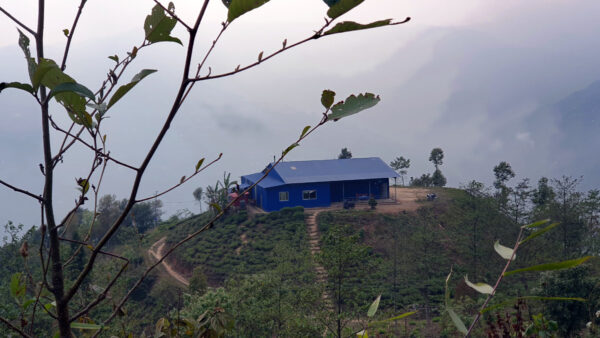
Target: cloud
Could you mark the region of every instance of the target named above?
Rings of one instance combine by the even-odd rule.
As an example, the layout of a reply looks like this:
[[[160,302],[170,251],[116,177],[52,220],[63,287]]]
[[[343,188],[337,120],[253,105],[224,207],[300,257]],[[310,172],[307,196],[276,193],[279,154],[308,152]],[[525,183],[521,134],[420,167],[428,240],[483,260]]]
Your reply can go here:
[[[351,118],[324,126],[290,154],[289,160],[334,158],[342,147],[349,147],[355,156],[380,156],[387,162],[399,155],[411,158],[410,177],[433,171],[427,157],[433,147],[441,146],[447,155],[442,169],[452,186],[473,179],[491,183],[493,166],[503,159],[510,162],[518,173],[535,179],[541,175],[579,174],[576,165],[558,165],[566,155],[556,160],[548,139],[556,135],[554,120],[528,120],[541,107],[547,107],[600,78],[598,30],[600,23],[592,13],[600,12],[600,3],[593,1],[558,2],[534,1],[496,5],[473,0],[459,4],[427,1],[410,3],[393,0],[365,2],[364,12],[350,13],[349,18],[363,22],[391,15],[398,18],[414,16],[410,24],[320,39],[233,78],[199,83],[192,91],[149,168],[140,193],[145,196],[166,188],[191,171],[199,158],[213,159],[223,152],[223,159],[188,185],[164,197],[168,214],[184,207],[196,209],[191,193],[195,187],[213,184],[227,170],[234,176],[255,172],[293,142],[304,126],[317,124],[323,110],[319,100],[322,89],[335,89],[340,100],[352,93],[368,91],[382,95],[382,102],[373,108]],[[175,44],[164,44],[145,48],[123,78],[129,79],[142,68],[160,69],[137,86],[110,112],[108,140],[114,156],[138,165],[169,111],[181,74],[180,64],[186,50]],[[286,37],[289,42],[311,33],[314,26],[322,23],[323,3],[289,2],[294,13],[280,12],[287,2],[272,2],[226,32],[220,49],[207,60],[214,74],[255,60],[260,51],[275,51]],[[68,73],[92,88],[104,78],[111,62],[106,56],[127,51],[141,36],[141,23],[152,4],[138,2],[119,13],[127,22],[93,26],[94,20],[105,20],[109,13],[100,10],[100,2],[90,4],[92,23],[82,25],[73,46]],[[33,100],[9,90],[0,94],[0,177],[33,189],[40,189],[39,117]],[[74,182],[91,158],[83,148],[78,148],[60,165],[56,195],[60,213],[69,209],[76,193]],[[0,51],[2,81],[28,81],[22,54],[15,44],[16,35],[3,34]],[[38,223],[35,205],[0,186],[0,204],[6,207],[0,217],[0,225],[9,219],[30,224]],[[103,183],[104,191],[123,198],[128,194],[130,171],[111,166]],[[60,58],[64,41],[59,24],[70,19],[49,22],[48,37],[53,44],[46,50],[52,58]],[[213,40],[225,9],[216,1],[207,22],[217,24],[200,34],[199,47]],[[57,108],[52,113],[61,124],[70,122],[64,112]],[[177,7],[178,12],[189,15],[192,11],[187,3]],[[0,31],[14,31],[14,26],[2,20]],[[297,14],[296,23],[272,27]],[[49,8],[60,13],[61,7]]]

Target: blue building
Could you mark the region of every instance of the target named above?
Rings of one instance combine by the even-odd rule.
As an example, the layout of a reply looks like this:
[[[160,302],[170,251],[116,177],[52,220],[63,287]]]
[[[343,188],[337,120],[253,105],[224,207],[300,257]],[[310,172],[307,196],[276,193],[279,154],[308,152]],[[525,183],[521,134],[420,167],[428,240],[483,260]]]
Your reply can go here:
[[[341,202],[345,200],[368,199],[372,197],[376,199],[384,199],[389,198],[389,178],[399,177],[399,175],[378,157],[366,158],[302,161],[281,162],[261,181],[251,190],[251,197],[259,207],[266,211],[275,211],[285,207],[303,206],[308,208],[330,206],[332,202]],[[246,188],[257,182],[273,164],[271,163],[261,172],[241,177],[241,188]]]

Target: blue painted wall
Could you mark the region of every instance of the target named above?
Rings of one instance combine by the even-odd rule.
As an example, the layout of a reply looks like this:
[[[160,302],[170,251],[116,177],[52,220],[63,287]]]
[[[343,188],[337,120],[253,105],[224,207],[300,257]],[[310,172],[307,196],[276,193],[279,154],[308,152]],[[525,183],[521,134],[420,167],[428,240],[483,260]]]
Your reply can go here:
[[[370,195],[377,199],[382,199],[389,198],[389,180],[385,177],[384,179],[362,180],[335,182],[309,183],[291,184],[265,188],[258,185],[251,191],[251,198],[256,201],[256,205],[266,211],[276,211],[286,207],[302,206],[306,208],[330,206],[332,202],[340,202],[346,199],[354,199],[359,195]],[[303,200],[303,190],[316,190],[317,194],[317,199],[313,200]],[[288,191],[289,201],[279,201],[279,192]],[[252,182],[242,177],[242,183],[252,184]]]
[[[262,203],[262,209],[266,211],[272,211],[279,210],[284,207],[302,206],[307,208],[316,207],[325,207],[331,204],[330,196],[331,197],[329,181],[322,183],[309,183],[284,185],[265,189],[265,194]],[[315,190],[317,194],[317,198],[314,200],[303,200],[303,190]],[[289,201],[279,201],[279,192],[285,192],[288,191]]]

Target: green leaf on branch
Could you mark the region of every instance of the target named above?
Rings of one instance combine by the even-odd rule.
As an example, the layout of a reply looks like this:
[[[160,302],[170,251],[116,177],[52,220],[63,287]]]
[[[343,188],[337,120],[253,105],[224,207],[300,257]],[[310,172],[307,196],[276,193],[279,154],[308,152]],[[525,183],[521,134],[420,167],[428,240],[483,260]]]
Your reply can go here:
[[[452,321],[455,326],[459,331],[460,332],[466,335],[468,331],[465,325],[458,315],[450,308],[445,308],[448,313]]]
[[[494,244],[494,248],[497,253],[503,258],[507,260],[515,260],[516,258],[516,252],[513,256],[513,249],[511,248],[506,247],[500,244],[498,239]]]
[[[185,174],[184,177],[183,175],[180,179],[180,184],[184,183],[184,182],[186,178]]]
[[[327,109],[329,109],[332,105],[334,101],[336,93],[334,91],[328,90],[323,90],[321,100],[322,105]]]
[[[200,169],[202,165],[205,160],[205,158],[201,158],[197,163],[195,167],[196,172]]]
[[[17,29],[19,33],[19,39],[18,43],[20,47],[23,51],[28,64],[28,72],[31,80],[33,81],[33,76],[36,70],[36,64],[35,59],[31,57],[31,53],[29,49],[30,40],[29,39],[21,30]]]
[[[131,82],[125,85],[120,86],[112,97],[109,101],[107,110],[109,109],[139,82],[148,75],[153,73],[157,71],[152,69],[144,69],[137,74],[132,78]]]
[[[49,59],[41,59],[33,77],[32,85],[35,92],[42,85],[48,88],[52,91],[58,89],[58,93],[51,93],[54,98],[65,107],[71,119],[76,123],[91,128],[93,123],[90,115],[85,111],[86,101],[82,95],[94,99],[93,93],[83,86],[77,84],[75,80],[63,72],[53,60]]]
[[[526,242],[543,234],[551,230],[560,224],[560,223],[556,222],[558,223],[553,223],[548,226],[544,228],[534,232],[528,236],[520,242],[520,245]]]
[[[354,22],[350,21],[346,21],[338,23],[332,28],[324,33],[323,35],[327,35],[340,33],[352,31],[359,30],[369,29],[383,26],[390,25],[392,19],[382,20],[373,22],[368,24],[361,24]]]
[[[374,326],[380,324],[382,324],[388,322],[399,320],[417,313],[417,311],[413,311],[411,312],[403,313],[403,314],[390,318],[383,320],[369,323],[368,326]]]
[[[85,111],[79,112],[73,111],[67,108],[67,112],[72,121],[77,124],[85,126],[87,128],[93,128],[93,123],[91,115]]]
[[[284,156],[288,154],[291,150],[300,145],[297,143],[295,143],[293,144],[288,147],[282,152],[282,156]]]
[[[334,19],[344,14],[352,9],[357,6],[361,4],[364,0],[341,0],[332,6],[331,6],[327,13],[328,16],[332,19]]]
[[[219,214],[222,210],[221,206],[216,203],[211,203],[210,206],[211,207],[217,211]]]
[[[86,330],[99,330],[103,328],[103,326],[98,324],[84,323],[76,322],[74,322],[70,324],[70,327],[73,329]]]
[[[512,306],[520,300],[534,300],[557,301],[571,301],[586,302],[586,299],[578,297],[556,297],[534,296],[525,296],[521,297],[516,297],[487,307],[480,311],[481,314],[501,308]]]
[[[367,315],[369,317],[373,317],[375,314],[377,312],[381,297],[381,295],[379,295],[376,299],[370,306],[368,310]]]
[[[346,101],[342,101],[337,103],[331,109],[331,113],[327,115],[329,119],[336,121],[340,119],[360,112],[366,109],[370,108],[374,106],[380,101],[380,97],[375,95],[371,93],[367,93],[363,94],[359,94],[358,96],[352,95],[347,98]]]
[[[151,14],[147,16],[144,24],[145,36],[146,40],[152,43],[164,41],[170,41],[182,44],[181,40],[170,35],[177,22],[177,19],[167,16],[164,10],[159,4],[153,7]],[[170,2],[168,8],[170,11],[174,12],[174,6],[172,2]]]
[[[48,73],[52,70],[56,71],[57,68],[60,71],[57,64],[53,60],[49,59],[41,59],[39,64],[36,68],[32,78],[32,83],[34,91],[37,91],[42,82]],[[60,74],[56,75],[55,73],[54,77],[50,77],[45,82],[49,85],[43,84],[50,88],[50,86],[54,81],[50,80],[53,78],[60,77]],[[57,85],[60,83],[56,83],[53,85]],[[63,82],[68,82],[70,81],[60,81]],[[75,82],[69,78],[71,80],[70,82]]]
[[[90,99],[90,100],[95,101],[95,97],[92,91],[86,87],[80,84],[73,82],[65,82],[67,83],[62,83],[58,85],[50,92],[49,97],[50,98],[60,93],[71,92]]]
[[[270,0],[232,0],[229,5],[228,18],[228,22],[233,22],[237,18],[246,13],[263,5]]]
[[[89,181],[87,179],[83,179],[81,178],[77,180],[77,184],[81,187],[79,189],[82,193],[84,195],[87,193],[90,187]]]
[[[44,307],[47,311],[49,311],[54,307],[56,306],[56,302],[54,300],[53,302],[45,304]]]
[[[300,139],[301,138],[303,138],[310,129],[311,127],[312,126],[308,125],[306,126],[305,126],[301,133]]]
[[[449,303],[449,298],[450,296],[448,290],[448,283],[450,279],[453,272],[453,269],[451,265],[451,269],[445,280],[445,290],[444,305],[447,307]]]
[[[36,301],[36,298],[32,298],[30,299],[29,299],[23,303],[23,309],[26,310],[27,310],[28,307]]]
[[[22,273],[15,273],[11,275],[11,279],[9,287],[9,290],[12,297],[20,303],[19,299],[23,297],[25,294],[26,289],[26,285],[22,283]]]
[[[551,220],[549,219],[546,219],[522,226],[522,228],[536,228],[541,226],[549,222]]]
[[[17,82],[11,82],[9,83],[3,82],[1,83],[0,84],[0,92],[7,88],[15,88],[23,90],[31,94],[35,93],[34,92],[33,88],[31,85],[23,83]]]
[[[486,294],[492,294],[493,292],[493,287],[488,284],[484,283],[473,283],[469,281],[467,276],[465,274],[465,282],[468,286],[481,293]]]
[[[336,4],[339,0],[322,0],[330,7]]]
[[[593,257],[591,256],[587,256],[578,259],[568,260],[560,262],[556,262],[543,264],[524,268],[505,272],[503,276],[507,276],[523,272],[538,271],[545,271],[565,269],[575,267],[582,264]]]
[[[63,29],[63,33],[65,36],[66,37],[70,36],[69,35],[69,29]]]
[[[118,64],[119,63],[119,59],[117,55],[113,55],[115,56],[108,56],[108,58],[114,61]]]

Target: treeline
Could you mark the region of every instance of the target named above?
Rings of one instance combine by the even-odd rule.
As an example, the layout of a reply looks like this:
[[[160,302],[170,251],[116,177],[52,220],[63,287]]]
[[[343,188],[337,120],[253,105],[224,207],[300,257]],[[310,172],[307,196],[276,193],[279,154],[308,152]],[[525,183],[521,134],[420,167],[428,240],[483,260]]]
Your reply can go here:
[[[160,331],[189,328],[218,332],[226,336],[318,336],[326,330],[334,336],[350,336],[367,321],[383,320],[405,312],[418,311],[405,320],[376,325],[371,329],[385,336],[453,336],[457,331],[443,309],[445,280],[451,268],[454,273],[450,281],[452,304],[467,324],[481,302],[481,296],[463,283],[465,274],[473,281],[493,282],[502,269],[503,261],[492,248],[496,239],[509,247],[514,242],[520,225],[545,218],[560,222],[558,226],[521,249],[513,268],[600,253],[598,217],[600,210],[600,193],[596,190],[580,192],[581,178],[562,177],[555,179],[542,178],[532,185],[528,179],[512,182],[515,175],[508,163],[502,162],[494,169],[495,179],[492,187],[473,180],[457,189],[434,188],[439,198],[426,203],[415,213],[382,214],[371,211],[341,211],[323,212],[318,216],[320,254],[310,255],[303,208],[296,208],[250,217],[244,211],[229,213],[210,230],[177,250],[169,261],[191,277],[189,289],[153,272],[135,291],[122,314],[106,332],[118,336],[130,334],[154,334],[160,317],[164,317]],[[523,330],[537,322],[555,336],[587,335],[586,322],[595,330],[600,280],[594,264],[586,265],[556,273],[535,274],[505,279],[492,304],[500,304],[516,296],[529,295],[540,297],[584,297],[588,302],[527,301],[520,305]],[[149,263],[146,249],[165,236],[168,247],[210,220],[210,213],[204,213],[183,221],[175,218],[161,222],[160,200],[148,200],[134,210],[107,249],[128,259],[130,266],[110,292],[116,299],[129,289]],[[35,228],[20,237],[20,227],[10,223],[0,257],[3,261],[0,294],[10,301],[0,305],[0,312],[4,317],[16,320],[28,311],[11,294],[11,275],[31,273],[37,281],[41,275],[39,260],[23,256],[25,241],[30,251],[39,250],[40,232]],[[93,210],[78,210],[63,231],[72,239],[95,236],[94,227],[108,227],[125,201],[105,195],[98,202],[96,219],[92,228]],[[79,295],[82,300],[96,298],[108,278],[119,272],[120,266],[112,259],[101,259]],[[487,314],[475,333],[482,336],[499,332],[498,313],[510,331],[517,314],[512,302]],[[86,262],[87,251],[75,242],[65,242],[61,252],[71,259],[65,270],[70,281]],[[109,313],[114,302],[111,296],[86,318],[93,320]],[[373,319],[366,316],[369,305],[379,294],[381,298],[378,315]],[[326,269],[328,278],[322,281],[315,272],[316,263]],[[39,334],[50,328],[50,321],[40,321]],[[213,190],[224,192],[224,181]],[[25,298],[36,296],[27,289]]]

